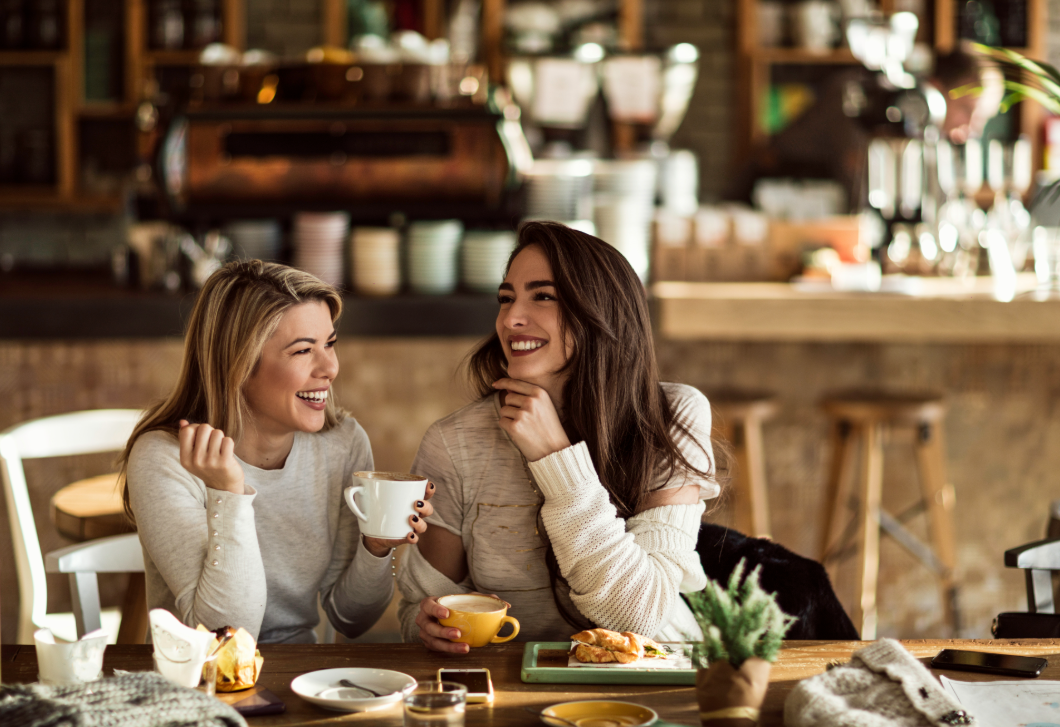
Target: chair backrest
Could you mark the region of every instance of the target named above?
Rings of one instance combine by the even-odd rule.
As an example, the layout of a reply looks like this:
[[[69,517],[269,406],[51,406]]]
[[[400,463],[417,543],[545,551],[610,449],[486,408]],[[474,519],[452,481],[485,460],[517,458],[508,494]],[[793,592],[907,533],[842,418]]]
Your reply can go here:
[[[1060,570],[1060,539],[1046,539],[1021,546],[1005,552],[1004,560],[1007,567],[1023,569],[1025,574],[1029,613],[1055,613],[1052,572]]]
[[[133,409],[108,409],[77,412],[35,419],[9,428],[0,433],[0,471],[12,534],[20,593],[19,628],[18,643],[32,643],[32,633],[46,614],[47,590],[44,563],[33,515],[22,460],[115,451],[124,448],[143,411]]]

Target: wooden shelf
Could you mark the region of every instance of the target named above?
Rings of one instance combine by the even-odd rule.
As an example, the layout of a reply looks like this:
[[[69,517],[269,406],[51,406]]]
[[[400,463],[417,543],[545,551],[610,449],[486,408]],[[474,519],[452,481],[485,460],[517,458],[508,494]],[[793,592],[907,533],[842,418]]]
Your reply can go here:
[[[66,51],[15,51],[1,50],[0,55],[0,67],[9,66],[52,66],[68,57]]]
[[[837,65],[850,64],[855,64],[859,62],[849,49],[835,49],[826,53],[819,53],[797,48],[759,48],[754,51],[752,56],[756,61],[774,64],[833,64]]]
[[[798,65],[835,66],[859,64],[849,49],[837,49],[821,55],[798,48],[772,48],[758,46],[758,5],[761,0],[736,0],[737,18],[736,68],[738,77],[737,107],[735,116],[737,149],[733,157],[735,165],[743,164],[754,151],[768,141],[768,134],[761,126],[762,106],[771,82],[773,67]],[[949,53],[960,42],[956,35],[957,0],[934,0],[933,36],[922,38],[938,53]],[[1008,49],[1030,58],[1039,59],[1046,56],[1045,36],[1047,29],[1046,0],[1027,0],[1027,47]],[[1020,109],[1020,133],[1029,135],[1034,146],[1033,159],[1042,159],[1041,125],[1044,112],[1038,104],[1024,101]],[[885,13],[894,12],[895,4],[885,0],[880,6]]]
[[[29,185],[8,185],[0,187],[0,210],[8,211],[26,209],[60,210],[93,213],[116,213],[122,209],[124,203],[121,197],[93,196],[70,196],[61,194],[55,187],[47,187],[35,188]]]
[[[136,113],[136,107],[125,102],[113,101],[85,101],[81,107],[77,111],[77,115],[82,118],[113,119],[121,119],[130,118]]]
[[[201,54],[201,50],[152,50],[144,53],[143,57],[146,64],[158,66],[190,66],[199,65],[199,59]]]

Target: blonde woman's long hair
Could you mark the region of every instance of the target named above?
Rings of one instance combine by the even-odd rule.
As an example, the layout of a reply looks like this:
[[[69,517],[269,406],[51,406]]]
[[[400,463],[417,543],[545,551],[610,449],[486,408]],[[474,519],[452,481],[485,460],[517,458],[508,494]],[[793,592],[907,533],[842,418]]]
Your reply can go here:
[[[244,386],[257,368],[265,344],[275,331],[283,315],[292,307],[306,302],[319,301],[328,305],[334,323],[342,311],[342,298],[335,289],[312,275],[283,265],[255,260],[230,262],[209,278],[199,294],[187,327],[182,365],[176,386],[165,399],[149,407],[135,428],[119,461],[125,514],[133,520],[126,477],[129,457],[136,441],[143,433],[159,430],[177,434],[181,418],[196,423],[207,423],[239,442],[252,415],[244,393]],[[328,396],[323,431],[331,429],[343,420],[345,414]]]

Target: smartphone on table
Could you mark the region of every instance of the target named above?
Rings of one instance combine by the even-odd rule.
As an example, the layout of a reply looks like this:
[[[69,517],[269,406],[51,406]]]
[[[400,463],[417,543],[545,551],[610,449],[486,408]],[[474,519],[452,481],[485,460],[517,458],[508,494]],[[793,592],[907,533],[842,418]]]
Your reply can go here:
[[[931,661],[931,667],[938,669],[948,669],[1020,677],[1038,677],[1048,664],[1046,658],[949,649],[943,649]]]
[[[437,673],[439,681],[455,682],[464,685],[467,689],[467,703],[489,703],[493,701],[494,694],[489,670],[485,668],[465,669],[451,669],[441,668]]]

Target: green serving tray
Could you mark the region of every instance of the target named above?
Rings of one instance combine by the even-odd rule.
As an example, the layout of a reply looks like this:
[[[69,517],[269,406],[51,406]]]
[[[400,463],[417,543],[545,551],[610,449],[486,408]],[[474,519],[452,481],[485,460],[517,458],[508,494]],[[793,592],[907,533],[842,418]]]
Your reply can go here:
[[[544,650],[569,651],[571,642],[527,642],[525,646],[521,671],[521,680],[526,683],[612,684],[671,685],[694,685],[696,680],[696,670],[638,669],[633,668],[615,669],[607,669],[556,667],[538,667],[539,653]]]

